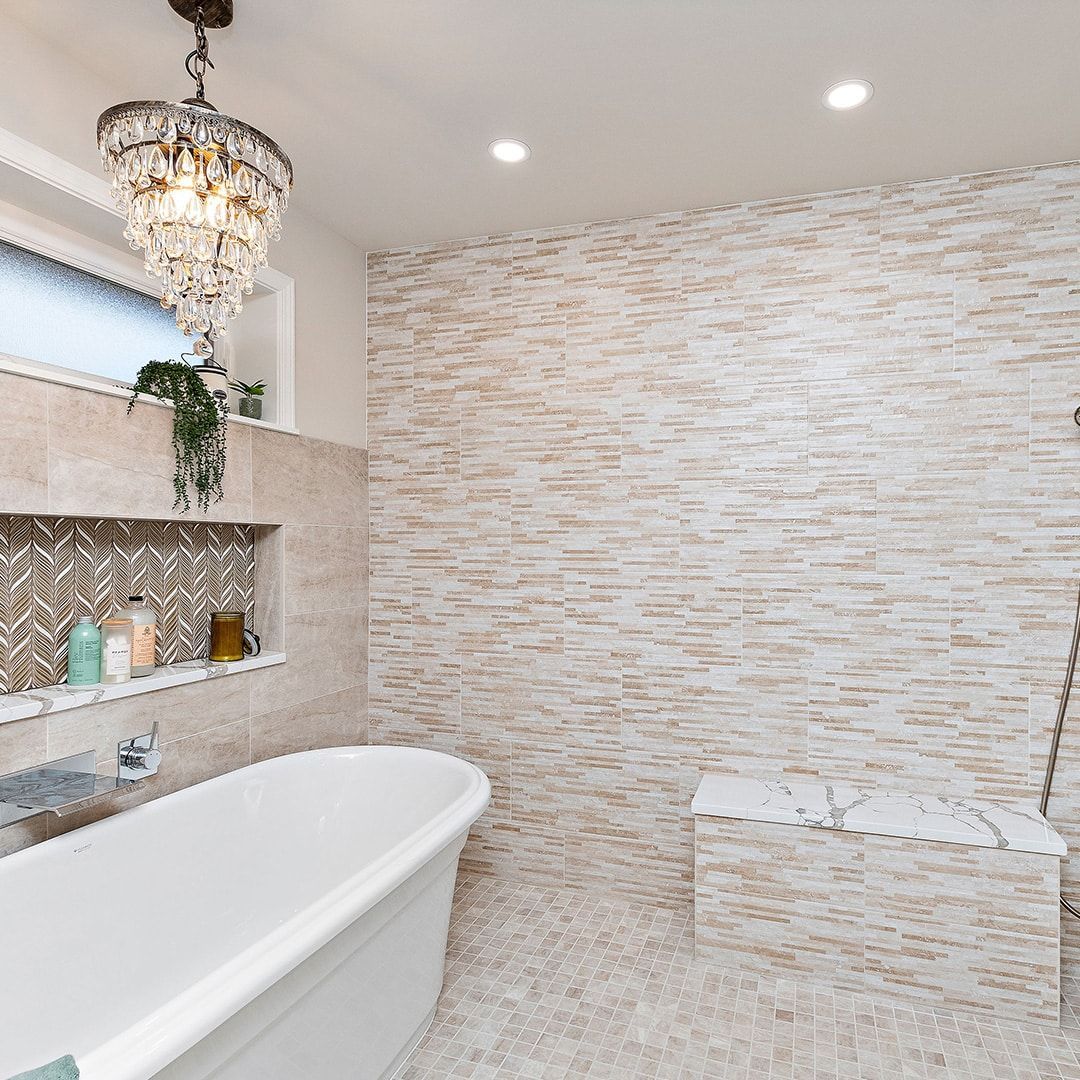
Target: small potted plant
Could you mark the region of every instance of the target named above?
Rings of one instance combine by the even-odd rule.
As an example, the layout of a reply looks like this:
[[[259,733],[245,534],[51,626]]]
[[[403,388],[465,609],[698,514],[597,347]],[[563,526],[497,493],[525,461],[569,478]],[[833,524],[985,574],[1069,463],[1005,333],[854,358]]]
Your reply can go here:
[[[263,379],[251,384],[238,380],[230,380],[229,387],[241,395],[238,405],[239,415],[253,419],[262,419],[262,398],[266,389],[266,383]]]

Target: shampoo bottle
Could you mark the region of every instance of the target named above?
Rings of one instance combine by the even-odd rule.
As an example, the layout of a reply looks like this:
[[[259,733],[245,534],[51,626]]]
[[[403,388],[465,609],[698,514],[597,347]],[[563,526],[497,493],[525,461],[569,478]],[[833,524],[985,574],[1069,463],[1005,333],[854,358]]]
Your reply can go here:
[[[80,617],[68,636],[68,661],[67,684],[72,685],[90,685],[99,683],[101,670],[101,634],[91,617]]]

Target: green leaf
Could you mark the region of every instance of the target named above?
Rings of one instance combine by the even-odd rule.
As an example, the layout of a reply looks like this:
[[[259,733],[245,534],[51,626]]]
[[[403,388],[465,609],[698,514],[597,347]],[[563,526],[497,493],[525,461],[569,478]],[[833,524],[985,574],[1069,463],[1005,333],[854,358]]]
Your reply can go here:
[[[264,394],[266,387],[266,383],[263,379],[251,384],[238,380],[230,380],[228,384],[231,389],[248,397],[258,397]]]

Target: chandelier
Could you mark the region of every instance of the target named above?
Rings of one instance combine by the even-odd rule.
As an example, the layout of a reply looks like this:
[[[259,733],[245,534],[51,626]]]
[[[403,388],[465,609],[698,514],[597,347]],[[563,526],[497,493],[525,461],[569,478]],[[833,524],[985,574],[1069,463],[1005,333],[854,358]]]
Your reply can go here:
[[[196,48],[186,58],[186,68],[196,84],[196,95],[181,102],[135,101],[115,105],[98,117],[98,146],[116,204],[128,221],[124,233],[134,251],[142,250],[147,274],[161,279],[161,306],[175,309],[177,327],[188,336],[225,334],[229,320],[240,314],[243,295],[252,293],[256,271],[267,264],[268,243],[278,238],[292,183],[292,166],[288,157],[275,142],[253,127],[216,110],[204,97],[205,68],[212,66],[205,29],[226,26],[232,22],[232,0],[168,0],[172,8],[194,24]]]

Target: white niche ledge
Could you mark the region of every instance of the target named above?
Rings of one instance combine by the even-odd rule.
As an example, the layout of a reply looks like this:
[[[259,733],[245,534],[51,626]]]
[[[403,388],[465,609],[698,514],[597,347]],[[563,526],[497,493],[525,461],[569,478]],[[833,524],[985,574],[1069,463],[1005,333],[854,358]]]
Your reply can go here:
[[[286,662],[286,653],[264,651],[260,655],[233,662],[217,662],[199,659],[156,668],[154,674],[118,684],[97,684],[82,686],[58,685],[15,693],[0,695],[0,724],[21,719],[64,711],[86,705],[139,695],[171,687],[278,665]]]

